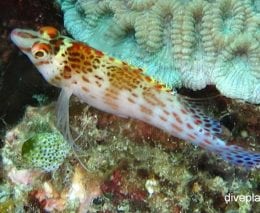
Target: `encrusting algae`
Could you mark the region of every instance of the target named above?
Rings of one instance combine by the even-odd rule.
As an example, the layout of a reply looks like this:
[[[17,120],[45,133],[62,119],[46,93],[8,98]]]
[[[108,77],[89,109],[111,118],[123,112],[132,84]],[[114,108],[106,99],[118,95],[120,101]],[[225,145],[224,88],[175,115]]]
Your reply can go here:
[[[49,83],[62,89],[58,105],[58,126],[65,136],[67,140],[73,144],[74,142],[70,132],[69,121],[69,99],[72,94],[76,95],[82,101],[101,110],[123,117],[132,117],[153,125],[173,135],[219,155],[224,159],[233,164],[247,168],[259,168],[260,164],[260,153],[247,151],[240,147],[235,145],[229,145],[217,135],[222,132],[220,123],[207,116],[199,109],[183,97],[173,92],[144,74],[143,70],[108,56],[102,52],[92,48],[87,45],[61,35],[54,27],[42,27],[37,31],[17,29],[13,30],[11,34],[11,39],[30,59]]]

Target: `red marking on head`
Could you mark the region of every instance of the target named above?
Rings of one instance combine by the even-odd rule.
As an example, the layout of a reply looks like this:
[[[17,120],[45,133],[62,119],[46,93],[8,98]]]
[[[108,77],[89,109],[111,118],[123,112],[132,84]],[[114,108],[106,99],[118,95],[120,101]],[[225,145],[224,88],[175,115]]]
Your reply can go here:
[[[179,132],[182,132],[183,130],[183,129],[175,124],[171,124],[173,128]]]
[[[20,32],[14,31],[13,33],[17,36],[24,38],[32,38],[30,39],[38,38],[38,37],[31,34],[27,32]]]
[[[45,34],[45,33],[51,38],[55,38],[59,35],[59,31],[55,28],[50,26],[44,26],[46,27],[42,27],[39,29],[39,33],[41,34]]]
[[[21,51],[26,52],[31,52],[31,48],[26,48],[18,46]]]
[[[40,61],[38,62],[37,63],[36,61],[35,66],[40,66],[45,64],[49,64],[51,62],[47,61]]]

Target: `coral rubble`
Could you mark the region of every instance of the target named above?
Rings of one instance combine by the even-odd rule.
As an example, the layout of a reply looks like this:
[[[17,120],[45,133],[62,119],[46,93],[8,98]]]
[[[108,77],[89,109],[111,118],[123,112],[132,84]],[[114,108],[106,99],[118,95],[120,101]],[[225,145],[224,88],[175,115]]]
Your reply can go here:
[[[254,103],[260,103],[260,39],[259,35],[260,27],[259,1],[243,0],[216,0],[212,1],[200,0],[183,1],[179,0],[164,0],[160,1],[134,0],[121,1],[113,0],[58,0],[64,13],[65,26],[74,37],[94,47],[135,65],[144,68],[148,74],[169,86],[177,87],[182,85],[195,90],[203,88],[209,84],[213,84],[226,96],[243,100]]]
[[[53,124],[55,120],[53,104],[41,107],[28,107],[22,121],[7,132],[4,146],[1,151],[3,159],[4,180],[0,186],[0,212],[20,212],[24,211],[33,212],[114,212],[218,212],[248,212],[259,207],[259,202],[251,202],[235,201],[225,202],[225,195],[232,194],[232,196],[258,194],[259,174],[257,170],[249,172],[232,167],[203,151],[172,137],[163,136],[165,133],[139,121],[121,118],[98,111],[81,103],[76,98],[72,98],[70,113],[71,126],[73,137],[77,137],[75,147],[75,153],[69,153],[60,166],[51,171],[46,172],[45,168],[35,168],[23,160],[23,146],[27,140],[45,132],[55,131]],[[41,143],[47,136],[37,138],[39,149],[43,147]],[[58,135],[57,148],[62,143]],[[168,145],[159,142],[161,140],[167,140]],[[56,140],[52,140],[50,145],[54,146]],[[28,149],[38,153],[37,149]],[[139,132],[135,127],[139,127]],[[154,144],[149,142],[154,140]]]

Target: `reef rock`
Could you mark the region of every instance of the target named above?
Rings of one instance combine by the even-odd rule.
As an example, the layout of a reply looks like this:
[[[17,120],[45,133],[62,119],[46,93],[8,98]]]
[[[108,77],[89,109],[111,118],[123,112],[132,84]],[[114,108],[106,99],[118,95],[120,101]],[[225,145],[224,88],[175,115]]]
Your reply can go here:
[[[174,87],[184,86],[194,90],[201,89],[210,84],[216,85],[222,94],[229,97],[240,99],[253,103],[260,103],[260,11],[259,0],[191,0],[187,1],[181,0],[127,0],[123,1],[113,0],[58,0],[64,13],[65,26],[73,37],[109,54],[134,65],[144,68],[149,75],[169,86]]]

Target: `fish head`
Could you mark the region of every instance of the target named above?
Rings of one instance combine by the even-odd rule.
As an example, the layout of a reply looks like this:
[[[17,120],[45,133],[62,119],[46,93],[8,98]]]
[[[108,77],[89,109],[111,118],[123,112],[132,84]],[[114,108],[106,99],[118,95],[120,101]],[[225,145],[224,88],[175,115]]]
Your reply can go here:
[[[38,69],[45,79],[50,83],[61,88],[59,80],[63,79],[62,78],[62,72],[64,68],[66,61],[66,50],[72,45],[73,41],[71,38],[65,36],[61,36],[59,32],[56,28],[47,26],[41,28],[37,31],[22,29],[14,29],[11,33],[11,39],[15,45],[17,45],[20,50],[29,57],[31,61]]]

